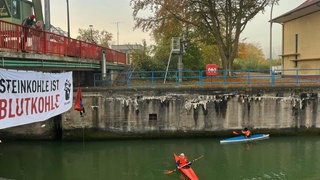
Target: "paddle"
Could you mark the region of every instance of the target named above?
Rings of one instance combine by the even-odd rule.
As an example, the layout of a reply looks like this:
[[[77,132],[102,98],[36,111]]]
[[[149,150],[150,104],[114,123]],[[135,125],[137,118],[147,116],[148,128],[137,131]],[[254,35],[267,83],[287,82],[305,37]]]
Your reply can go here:
[[[235,135],[239,135],[239,133],[235,131],[233,131],[234,136]]]
[[[234,136],[235,135],[239,135],[239,133],[235,131],[233,131]],[[247,138],[250,137],[250,135],[247,137],[247,136],[243,134],[245,138],[246,137]]]
[[[175,169],[168,171],[165,172],[165,174],[170,174],[177,170],[177,169],[182,168],[188,165],[189,165],[194,162],[202,158],[203,157],[205,156],[203,155],[201,155],[201,156],[184,165],[180,167],[176,167]]]

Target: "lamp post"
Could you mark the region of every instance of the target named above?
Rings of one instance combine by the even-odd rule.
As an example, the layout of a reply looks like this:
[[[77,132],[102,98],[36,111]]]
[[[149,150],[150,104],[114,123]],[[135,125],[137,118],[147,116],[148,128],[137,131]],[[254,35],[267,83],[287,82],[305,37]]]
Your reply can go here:
[[[69,13],[69,0],[66,0],[67,6],[67,24],[68,28],[67,26],[68,30],[68,38],[70,38],[70,26]]]
[[[115,22],[117,23],[117,45],[119,46],[119,22]],[[120,47],[118,47],[118,48],[119,48]]]
[[[273,8],[275,0],[272,0],[270,15],[270,41],[269,54],[270,52],[269,57],[269,61],[270,71],[270,75],[272,75],[272,60],[273,62],[272,55],[272,23],[273,25],[272,18]]]
[[[93,25],[89,25],[90,29],[91,39],[91,44],[93,41],[93,35],[92,28],[93,30]]]

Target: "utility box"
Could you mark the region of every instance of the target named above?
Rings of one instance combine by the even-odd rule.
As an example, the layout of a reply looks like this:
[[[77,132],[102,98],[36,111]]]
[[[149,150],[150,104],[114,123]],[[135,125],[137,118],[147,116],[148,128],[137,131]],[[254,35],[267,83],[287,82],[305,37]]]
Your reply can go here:
[[[180,37],[172,37],[171,46],[172,53],[176,54],[180,54],[181,52],[181,46],[180,48],[181,44],[180,41]]]

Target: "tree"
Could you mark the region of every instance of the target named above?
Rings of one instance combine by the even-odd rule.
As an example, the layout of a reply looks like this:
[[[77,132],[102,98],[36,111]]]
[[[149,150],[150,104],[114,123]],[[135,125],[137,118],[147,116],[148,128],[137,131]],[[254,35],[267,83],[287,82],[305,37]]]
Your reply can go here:
[[[250,43],[240,42],[239,45],[237,57],[238,58],[242,60],[246,60],[255,59],[259,61],[264,60],[265,60],[263,52],[263,50],[257,45]]]
[[[279,0],[182,0],[178,1],[166,0],[131,0],[131,4],[133,8],[133,14],[136,28],[142,28],[143,31],[155,30],[156,29],[162,29],[159,27],[165,27],[165,24],[172,19],[176,20],[184,25],[185,28],[192,31],[197,31],[199,35],[206,38],[211,42],[216,44],[221,58],[221,63],[224,69],[229,70],[233,69],[233,63],[238,51],[239,36],[246,26],[246,25],[255,15],[264,10],[267,5],[273,2],[277,2]],[[143,11],[148,9],[151,13],[151,15],[147,17],[139,17],[139,12]]]
[[[79,28],[78,31],[79,35],[77,37],[78,40],[86,41],[91,43],[92,42],[104,47],[109,48],[109,41],[113,40],[112,39],[112,34],[105,30],[103,30],[100,32],[99,30],[91,29],[83,29]]]
[[[161,61],[155,61],[150,55],[150,49],[148,48],[145,40],[143,40],[143,49],[136,50],[132,50],[131,54],[130,55],[130,59],[131,59],[133,64],[134,70],[139,71],[152,71],[163,70],[165,66],[163,62]]]
[[[239,43],[238,53],[234,65],[235,68],[246,69],[257,69],[264,70],[269,69],[269,62],[267,61],[266,60],[264,56],[263,51],[259,45],[257,44],[241,42],[242,43]]]
[[[201,53],[202,55],[204,60],[204,64],[215,64],[219,65],[219,67],[221,66],[220,57],[219,55],[217,46],[215,45],[202,44],[200,45]]]

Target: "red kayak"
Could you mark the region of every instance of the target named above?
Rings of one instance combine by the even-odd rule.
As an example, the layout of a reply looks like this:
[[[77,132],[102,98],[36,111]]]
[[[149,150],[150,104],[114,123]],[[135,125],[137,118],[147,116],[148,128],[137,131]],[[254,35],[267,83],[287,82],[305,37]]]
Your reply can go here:
[[[197,176],[191,167],[190,166],[187,168],[180,168],[178,169],[182,171],[181,172],[187,176],[190,180],[198,180],[198,177]],[[176,163],[179,159],[178,154],[177,156],[174,152],[174,156]]]

